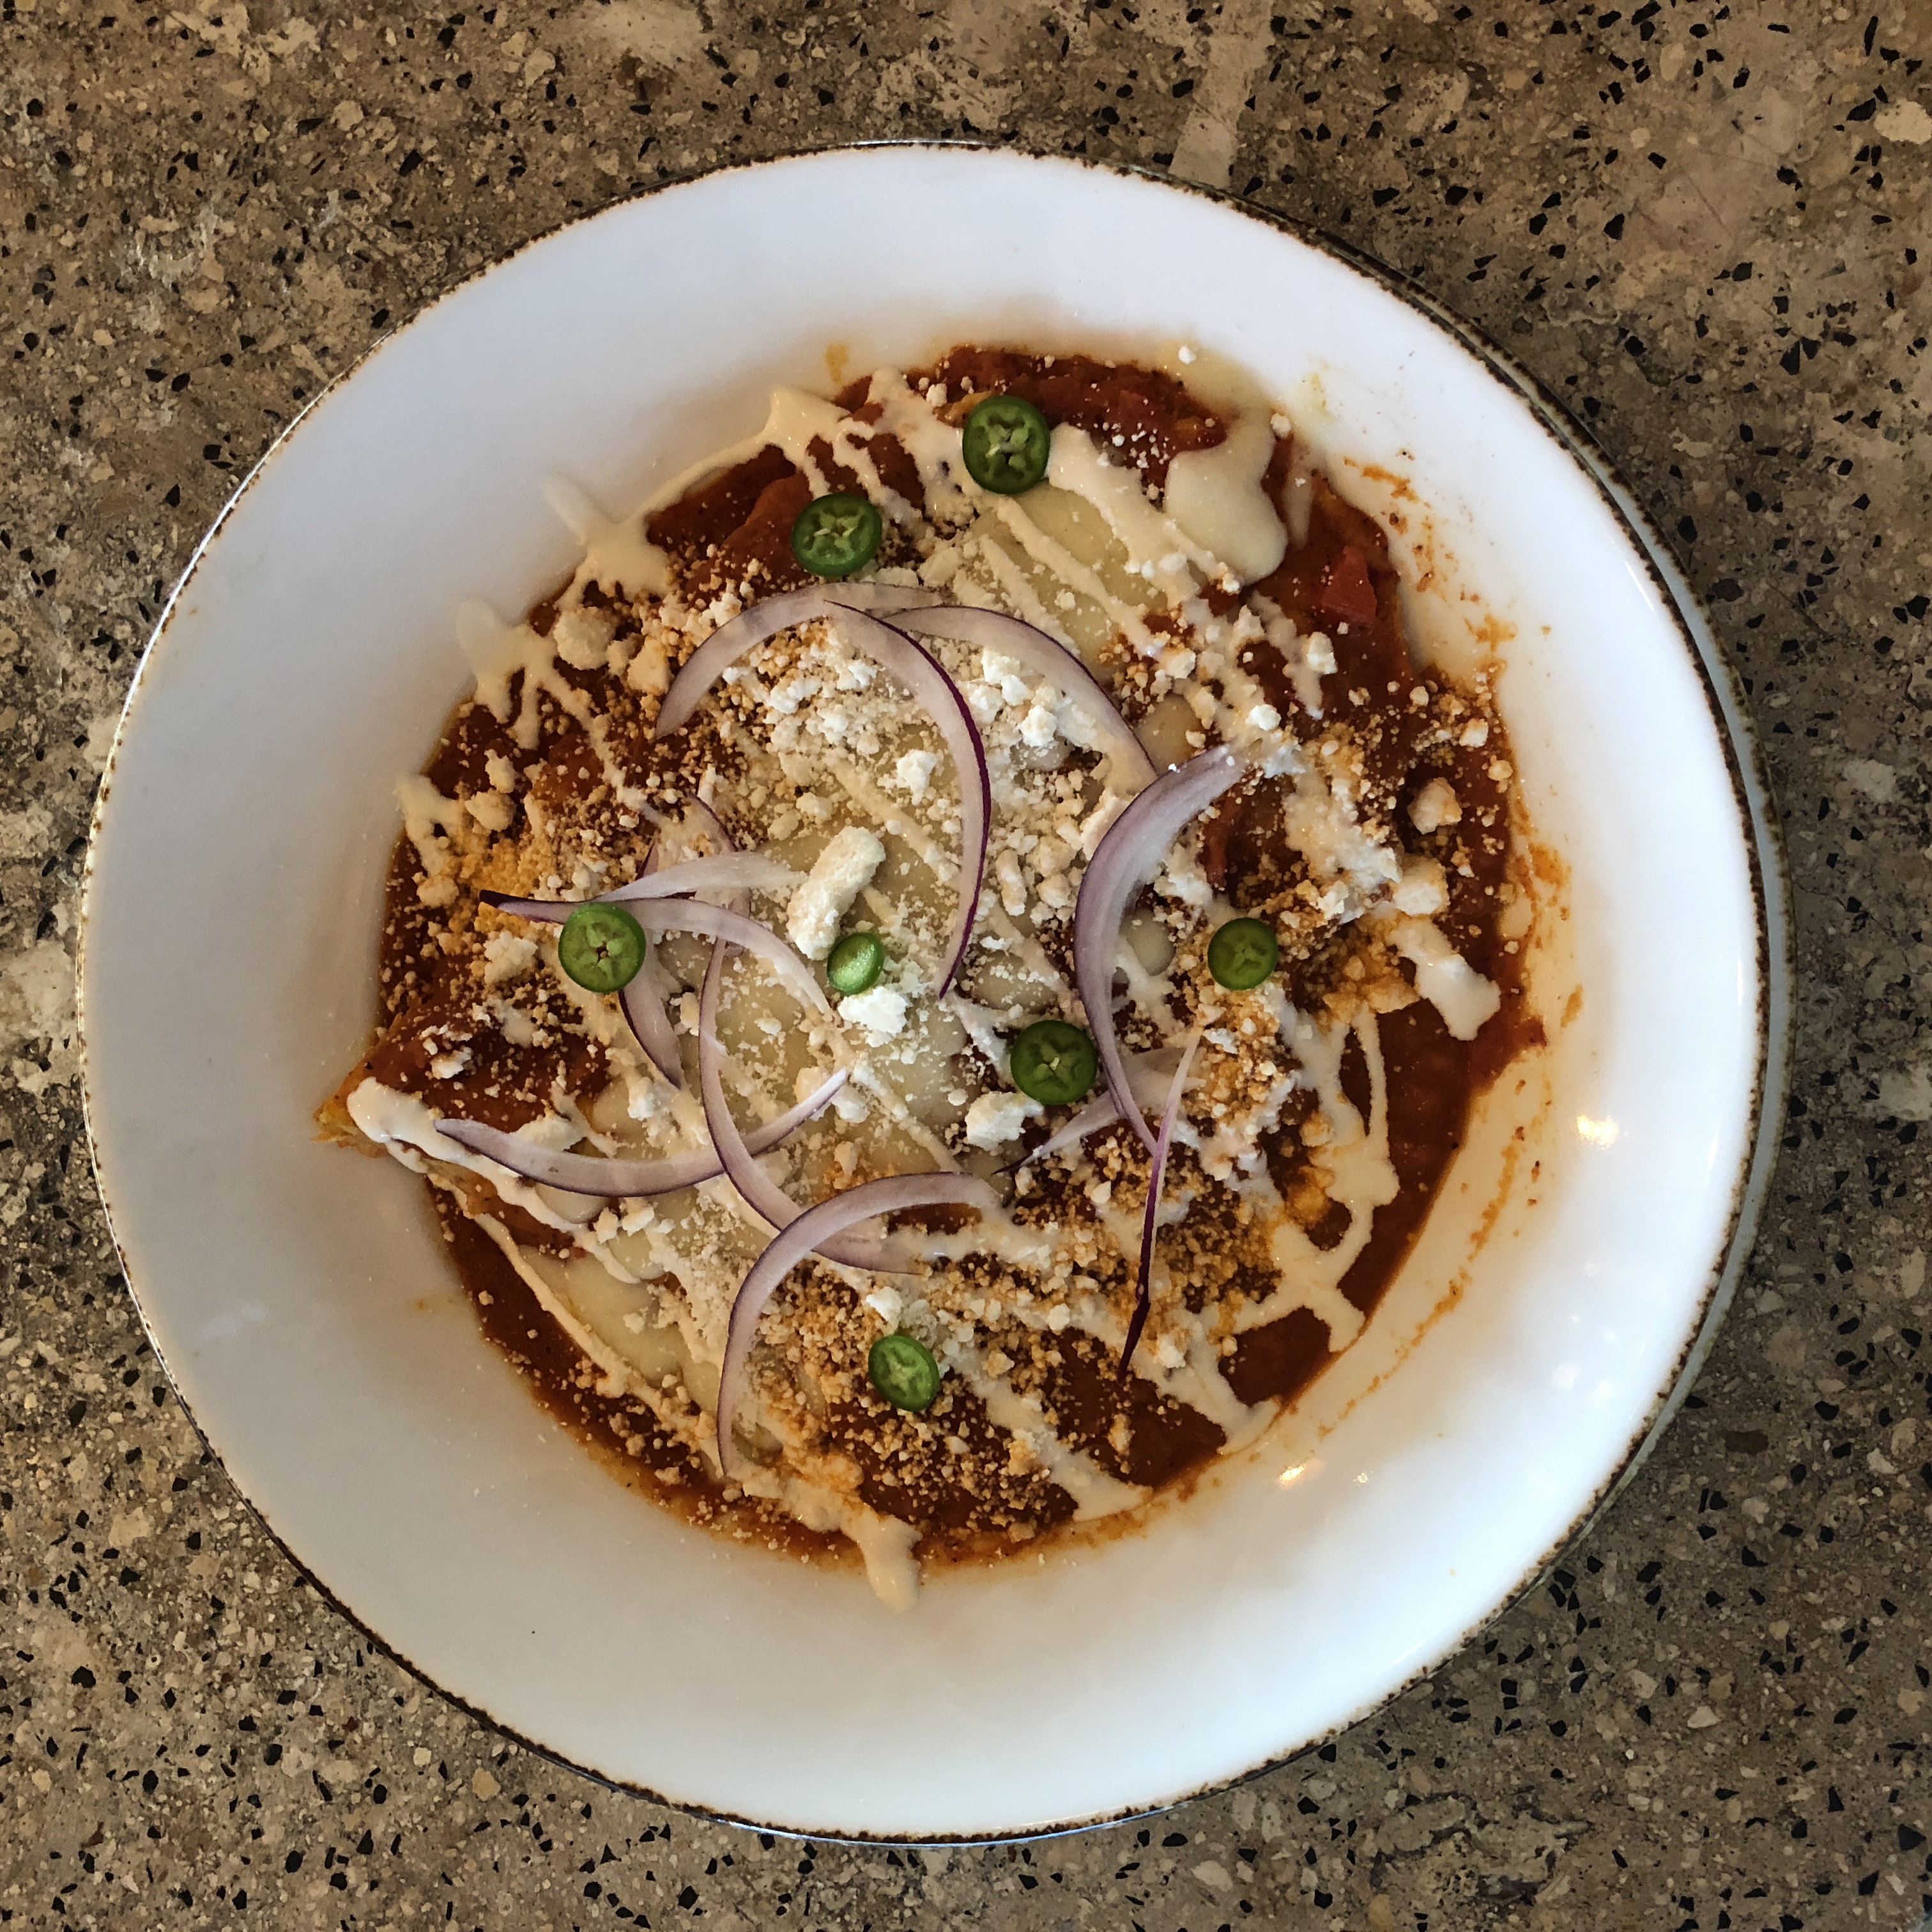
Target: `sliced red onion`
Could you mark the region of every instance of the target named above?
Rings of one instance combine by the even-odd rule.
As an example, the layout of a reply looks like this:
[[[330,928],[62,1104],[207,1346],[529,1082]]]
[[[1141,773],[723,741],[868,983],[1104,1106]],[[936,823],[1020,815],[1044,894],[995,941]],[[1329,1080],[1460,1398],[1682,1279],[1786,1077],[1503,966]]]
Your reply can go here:
[[[644,900],[632,902],[628,910],[653,939],[669,931],[682,931],[737,945],[763,958],[800,1000],[828,1015],[831,1006],[808,965],[785,942],[747,915],[694,899]],[[502,895],[485,892],[479,896],[499,909],[536,922],[561,925],[579,902],[508,899]]]
[[[949,990],[970,941],[986,868],[992,817],[992,788],[983,745],[966,698],[934,658],[904,633],[876,620],[853,612],[845,620],[866,652],[910,691],[932,716],[951,756],[957,776],[961,812],[960,852],[954,881],[956,902],[936,992],[942,996]]]
[[[802,875],[767,855],[751,853],[730,853],[696,859],[646,872],[634,880],[599,896],[592,902],[562,902],[517,898],[487,890],[478,896],[498,910],[538,921],[560,923],[580,903],[634,904],[637,902],[664,899],[706,892],[783,890],[800,884]]]
[[[748,1272],[734,1302],[718,1400],[717,1437],[721,1466],[728,1477],[741,1467],[732,1436],[731,1421],[743,1394],[746,1373],[760,1317],[773,1294],[796,1264],[856,1222],[874,1216],[934,1205],[962,1204],[989,1211],[997,1204],[994,1192],[982,1180],[960,1174],[930,1173],[878,1179],[832,1196],[805,1212],[773,1239]]]
[[[728,946],[722,943],[713,946],[701,995],[698,1033],[698,1064],[700,1092],[713,1144],[726,1173],[747,1204],[776,1229],[783,1231],[806,1212],[758,1166],[750,1144],[731,1115],[723,1087],[716,1022]],[[826,1258],[850,1266],[875,1269],[903,1268],[909,1257],[893,1244],[841,1234],[829,1236],[818,1247]]]
[[[830,1013],[830,1005],[807,963],[780,938],[746,914],[694,900],[638,902],[630,910],[653,938],[668,931],[682,931],[740,946],[763,959],[797,999],[821,1012]]]
[[[668,1192],[713,1178],[725,1171],[722,1159],[715,1148],[650,1160],[606,1159],[544,1149],[518,1135],[469,1120],[448,1118],[437,1123],[439,1131],[473,1153],[483,1155],[527,1181],[578,1194],[609,1199],[635,1198]],[[805,1100],[744,1138],[743,1144],[754,1154],[774,1148],[825,1108],[846,1082],[848,1075],[842,1070],[834,1073]]]
[[[655,733],[660,740],[682,727],[726,669],[743,655],[784,629],[827,616],[830,610],[891,612],[934,601],[934,592],[919,589],[867,583],[808,586],[764,600],[747,608],[715,631],[677,672],[662,704]]]
[[[957,902],[937,990],[942,994],[949,987],[970,941],[983,877],[992,812],[991,785],[982,744],[965,697],[932,656],[905,633],[815,587],[766,601],[715,634],[680,670],[664,701],[656,729],[660,739],[684,723],[730,662],[780,629],[817,618],[836,617],[845,638],[908,689],[932,716],[951,756],[958,778],[961,807],[961,850],[955,881]],[[724,650],[710,656],[720,639],[747,618],[757,618]]]
[[[686,800],[681,809],[682,825],[678,827],[689,840],[694,833],[700,834],[711,840],[713,856],[730,854],[738,849],[721,818],[710,806],[694,794]],[[648,874],[659,868],[664,841],[662,838],[655,841],[643,871]],[[647,807],[646,814],[653,824],[668,829],[672,823]]]
[[[487,889],[478,892],[479,902],[497,910],[537,922],[561,926],[582,902],[524,899]]]
[[[681,1090],[684,1085],[682,1058],[665,1005],[662,970],[654,959],[647,959],[644,968],[622,990],[620,1000],[626,1018],[644,1051],[670,1084]],[[721,818],[704,801],[694,796],[686,801],[678,828],[687,844],[695,843],[694,834],[708,841],[712,848],[707,859],[733,855],[736,848]],[[662,872],[665,841],[662,836],[653,841],[640,876],[653,877]],[[749,910],[749,893],[740,889],[730,892],[722,902],[728,909],[742,914]],[[653,822],[667,824],[652,813]]]
[[[686,802],[683,815],[688,836],[694,832],[711,841],[713,856],[726,856],[739,850],[721,816],[705,801],[693,794]],[[748,901],[742,890],[722,902],[735,910],[748,910]]]
[[[1152,758],[1108,692],[1077,656],[1038,628],[1002,611],[974,607],[940,605],[900,612],[891,620],[894,626],[917,636],[944,638],[1007,655],[1036,676],[1051,682],[1089,714],[1104,736],[1124,787],[1137,790],[1154,782],[1157,771]]]
[[[1102,838],[1081,882],[1076,910],[1074,958],[1076,982],[1113,1100],[1151,1152],[1155,1139],[1135,1100],[1112,1020],[1113,984],[1122,919],[1132,898],[1152,878],[1182,830],[1244,775],[1244,764],[1231,748],[1222,746],[1202,754],[1161,776],[1131,802]]]
[[[1111,1092],[1103,1092],[1084,1106],[1066,1125],[1011,1165],[1012,1170],[1058,1153],[1117,1122],[1121,1116]],[[1126,1061],[1129,1078],[1136,1104],[1143,1111],[1162,1106],[1168,1091],[1175,1050],[1162,1048],[1132,1057]]]
[[[1174,1126],[1178,1117],[1192,1061],[1202,1037],[1197,1030],[1188,1040],[1169,1088],[1153,1154],[1138,1262],[1136,1305],[1124,1342],[1118,1372],[1124,1379],[1150,1311],[1151,1280],[1160,1196]]]
[[[634,901],[715,892],[788,890],[802,882],[802,875],[766,854],[748,852],[730,852],[687,860],[651,871],[634,880],[599,896],[598,903],[627,904]]]
[[[649,959],[621,991],[619,1000],[626,1019],[644,1052],[672,1087],[682,1089],[685,1084],[681,1054],[652,962]]]

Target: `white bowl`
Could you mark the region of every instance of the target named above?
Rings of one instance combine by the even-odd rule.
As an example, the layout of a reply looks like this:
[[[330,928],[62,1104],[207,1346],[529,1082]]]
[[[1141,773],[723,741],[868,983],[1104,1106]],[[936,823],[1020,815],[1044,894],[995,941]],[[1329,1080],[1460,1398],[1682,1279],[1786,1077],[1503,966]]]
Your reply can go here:
[[[1662,546],[1519,374],[1393,281],[1226,202],[1090,166],[954,148],[838,152],[722,172],[615,208],[546,237],[446,297],[326,393],[250,476],[194,560],[140,671],[103,791],[86,887],[82,988],[90,1132],[125,1272],[183,1402],[266,1523],[358,1624],[452,1695],[560,1759],[674,1803],[784,1830],[920,1840],[1039,1832],[1165,1804],[1289,1754],[1372,1710],[1517,1594],[1634,1464],[1698,1364],[1738,1268],[1768,1160],[1765,1098],[1782,1083],[1782,894],[1762,786],[1726,672]],[[566,572],[574,552],[542,492],[561,473],[614,510],[756,423],[774,381],[825,386],[829,344],[855,369],[914,361],[962,339],[1145,349],[1179,336],[1228,353],[1275,388],[1351,493],[1405,516],[1405,545],[1436,574],[1410,614],[1438,650],[1466,656],[1482,623],[1506,638],[1502,696],[1538,841],[1564,873],[1537,968],[1552,1043],[1492,1096],[1413,1257],[1367,1331],[1275,1433],[1132,1537],[932,1582],[910,1614],[881,1608],[856,1571],[829,1573],[708,1537],[637,1499],[548,1420],[473,1322],[410,1175],[317,1142],[310,1113],[364,1045],[394,778],[418,766],[465,682],[452,614],[476,594],[514,614]]]

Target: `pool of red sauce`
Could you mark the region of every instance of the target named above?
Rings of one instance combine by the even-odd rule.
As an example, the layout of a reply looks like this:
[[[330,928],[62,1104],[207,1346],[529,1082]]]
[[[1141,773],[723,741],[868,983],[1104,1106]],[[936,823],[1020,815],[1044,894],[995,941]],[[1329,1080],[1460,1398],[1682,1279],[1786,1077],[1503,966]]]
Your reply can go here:
[[[1414,1243],[1483,1090],[1544,1034],[1523,994],[1521,952],[1504,950],[1492,889],[1526,876],[1528,841],[1518,823],[1504,851],[1472,850],[1472,876],[1456,877],[1444,923],[1471,966],[1502,988],[1503,1006],[1472,1042],[1456,1041],[1430,1004],[1420,1001],[1379,1020],[1397,1198],[1375,1212],[1370,1237],[1340,1284],[1353,1305],[1372,1315]],[[732,1495],[638,1402],[598,1393],[595,1373],[487,1235],[434,1186],[437,1221],[486,1336],[518,1366],[546,1408],[629,1485],[687,1519],[814,1560],[852,1560],[844,1539],[808,1532],[772,1507]],[[1414,726],[1406,694],[1415,680],[1384,531],[1316,475],[1307,538],[1256,590],[1274,599],[1303,632],[1326,631],[1338,660],[1328,689],[1372,693],[1349,722],[1382,713],[1371,766],[1406,806],[1426,778],[1441,771],[1454,784],[1467,820],[1492,808],[1510,826],[1511,805],[1488,766],[1508,752],[1493,727],[1489,743],[1414,772],[1406,760]],[[1112,436],[1157,488],[1173,454],[1216,444],[1226,432],[1172,376],[1130,366],[960,348],[935,367],[962,409],[983,392],[1024,394],[1048,417]],[[1177,1494],[1191,1490],[1224,1439],[1216,1426],[1132,1376],[1122,1386],[1096,1346],[1070,1330],[1050,1396],[1062,1432],[1124,1478]],[[809,488],[781,451],[769,448],[655,517],[650,530],[694,589],[751,578],[766,595],[806,580],[789,551],[789,530]],[[343,1092],[366,1071],[407,1091],[424,1090],[428,1050],[402,1019],[438,998],[434,962],[422,947],[413,847],[404,838],[395,850],[384,944],[386,1031]],[[1223,1371],[1241,1400],[1293,1402],[1330,1360],[1326,1325],[1305,1310],[1243,1335]],[[540,1111],[554,1062],[509,1065],[500,1057],[438,1090],[442,1108],[513,1126]],[[1203,861],[1237,904],[1270,878],[1268,802],[1263,797],[1218,823]],[[481,706],[461,708],[425,769],[447,794],[482,788],[484,760],[502,736]],[[1012,1535],[944,1504],[922,1511],[922,1558],[951,1561],[1011,1552]],[[566,728],[550,742],[535,788],[580,793],[595,776]],[[1316,734],[1322,728],[1298,710],[1285,670],[1265,647],[1247,662],[1285,717]],[[920,494],[911,460],[888,437],[870,446],[885,480],[914,502]],[[1045,1484],[1035,1498],[1033,1528],[1051,1531],[1071,1516],[1071,1498]],[[861,1454],[866,1498],[875,1508],[904,1507],[876,1460]],[[1278,1180],[1291,1184],[1300,1149],[1287,1121],[1268,1151]],[[554,1238],[492,1196],[476,1202],[526,1241]],[[1366,1115],[1369,1078],[1358,1048],[1343,1062],[1344,1089]],[[565,1073],[574,1088],[595,1083],[596,1050],[578,1042]],[[834,488],[859,487],[820,442],[812,451]],[[1110,1449],[1106,1430],[1121,1406],[1133,1424],[1126,1454]],[[1279,502],[1293,450],[1281,440],[1267,481]],[[992,1429],[969,1400],[957,1426],[970,1433]],[[867,416],[863,380],[838,399]],[[1333,1245],[1346,1228],[1341,1226],[1310,1228],[1318,1245]],[[531,621],[547,631],[554,610],[540,603]],[[394,987],[412,970],[411,1006]],[[1132,1517],[1095,1527],[1117,1534]]]

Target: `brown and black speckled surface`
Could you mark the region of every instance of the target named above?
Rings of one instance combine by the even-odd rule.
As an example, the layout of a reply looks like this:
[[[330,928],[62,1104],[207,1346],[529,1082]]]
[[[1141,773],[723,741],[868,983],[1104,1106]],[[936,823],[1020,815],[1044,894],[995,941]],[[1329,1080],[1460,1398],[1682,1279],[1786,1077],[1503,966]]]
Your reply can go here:
[[[777,0],[763,14],[652,0],[371,14],[287,1],[116,12],[121,0],[0,0],[0,1924],[307,1927],[870,1926],[1465,1929],[1916,1927],[1932,1906],[1932,1412],[1924,1123],[1932,1119],[1926,707],[1932,706],[1932,523],[1921,429],[1932,390],[1926,275],[1932,8],[1774,0],[1183,5],[949,0],[924,10]],[[116,1274],[80,1141],[69,964],[82,838],[113,718],[151,615],[238,474],[321,380],[454,279],[573,212],[704,165],[860,137],[972,133],[1165,166],[1325,226],[1393,263],[1491,331],[1587,421],[1676,542],[1746,676],[1788,815],[1801,977],[1795,1097],[1754,1270],[1694,1398],[1651,1464],[1543,1592],[1384,1714],[1316,1758],[1156,1822],[1030,1847],[926,1855],[772,1842],[617,1798],[514,1750],[362,1649],[258,1530],[159,1385]]]

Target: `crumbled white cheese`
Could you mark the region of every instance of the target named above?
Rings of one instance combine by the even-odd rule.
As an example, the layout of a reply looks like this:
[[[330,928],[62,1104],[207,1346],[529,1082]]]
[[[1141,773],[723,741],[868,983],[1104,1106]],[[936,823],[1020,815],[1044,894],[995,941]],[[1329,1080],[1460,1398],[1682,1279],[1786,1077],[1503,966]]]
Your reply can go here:
[[[806,880],[793,892],[788,911],[788,934],[794,946],[809,959],[824,960],[836,939],[841,921],[860,890],[868,885],[886,856],[884,845],[875,834],[862,827],[848,826],[836,834],[822,851]]]
[[[1409,816],[1417,831],[1426,836],[1460,821],[1462,812],[1454,790],[1444,778],[1434,778],[1422,788],[1411,806]]]
[[[1181,844],[1171,848],[1153,884],[1156,893],[1198,910],[1204,909],[1213,900],[1213,891],[1202,870],[1197,855]]]
[[[1016,706],[1027,702],[1031,695],[1016,660],[988,648],[982,655],[982,676],[987,684],[998,688],[1006,704]]]
[[[1056,734],[1055,718],[1051,702],[1051,693],[1042,686],[1043,701],[1036,702],[1027,712],[1019,724],[1019,734],[1022,742],[1032,749],[1042,750],[1051,745]]]
[[[430,1072],[437,1079],[452,1079],[467,1068],[471,1058],[471,1049],[467,1045],[449,1052],[434,1057],[430,1063]]]
[[[938,754],[927,749],[916,749],[902,754],[895,764],[892,782],[916,800],[924,797],[932,776],[940,761]]]
[[[643,694],[661,697],[670,688],[672,634],[660,627],[652,627],[638,641],[635,651],[625,674],[627,683]]]
[[[994,867],[994,879],[999,891],[1000,904],[1009,916],[1017,919],[1025,914],[1028,902],[1026,886],[1017,856],[1011,850],[1000,852]]]
[[[513,979],[528,969],[537,957],[538,945],[532,939],[503,929],[491,934],[484,946],[485,986],[494,987]]]
[[[842,1021],[866,1028],[876,1041],[896,1037],[904,1028],[908,1004],[904,996],[894,988],[878,985],[862,993],[847,996],[841,1001],[838,1010]]]
[[[965,1136],[969,1144],[983,1150],[992,1150],[1014,1140],[1027,1122],[1042,1112],[1041,1104],[1017,1090],[985,1093],[971,1103],[965,1114]]]
[[[1486,720],[1477,718],[1466,727],[1460,736],[1460,743],[1466,748],[1480,748],[1486,743],[1489,734],[1489,727]]]
[[[889,1285],[881,1283],[875,1286],[862,1298],[864,1304],[878,1314],[889,1330],[898,1326],[904,1308],[903,1297]]]
[[[1391,902],[1400,912],[1422,917],[1431,917],[1445,909],[1449,901],[1443,867],[1432,858],[1411,856],[1404,860],[1401,877],[1390,891]]]
[[[512,1046],[525,1048],[536,1044],[537,1034],[535,1023],[529,1015],[500,997],[489,1003],[491,1016],[506,1040]]]
[[[500,794],[514,794],[518,783],[518,774],[513,761],[502,753],[492,752],[486,754],[485,772],[491,788]]]
[[[1270,704],[1262,703],[1252,707],[1247,715],[1246,722],[1256,730],[1270,733],[1280,727],[1281,718],[1278,710]]]
[[[470,794],[463,801],[470,816],[486,831],[500,833],[507,830],[514,816],[514,802],[496,790]]]
[[[1099,803],[1080,826],[1078,837],[1078,848],[1084,858],[1092,858],[1102,838],[1131,800],[1109,790],[1104,791]]]
[[[1305,662],[1321,676],[1333,675],[1337,668],[1331,641],[1324,633],[1316,632],[1308,636],[1304,641],[1304,656]]]
[[[801,674],[769,692],[765,698],[766,706],[785,717],[793,716],[805,702],[818,694],[823,687],[820,679]]]
[[[615,627],[601,610],[574,604],[559,612],[551,628],[550,639],[556,656],[574,669],[586,671],[605,668]]]

